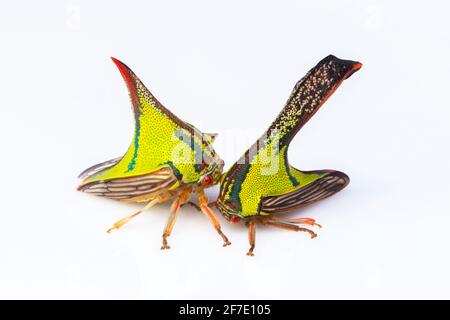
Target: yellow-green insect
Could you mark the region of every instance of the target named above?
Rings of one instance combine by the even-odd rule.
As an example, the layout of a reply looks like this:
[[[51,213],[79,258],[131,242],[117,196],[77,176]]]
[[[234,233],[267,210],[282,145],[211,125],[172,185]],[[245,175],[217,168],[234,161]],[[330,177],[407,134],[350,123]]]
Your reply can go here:
[[[142,202],[146,203],[144,207],[131,215],[116,222],[108,231],[119,228],[146,209],[158,203],[174,198],[169,219],[162,235],[162,249],[170,249],[167,239],[170,235],[181,206],[189,202],[192,193],[197,193],[200,210],[208,217],[223,240],[225,246],[230,244],[226,236],[222,233],[220,225],[212,210],[208,206],[208,200],[205,194],[204,189],[218,183],[222,173],[224,163],[217,155],[212,146],[215,135],[203,133],[193,126],[181,120],[162,105],[150,92],[133,72],[124,64],[113,57],[112,59],[120,71],[126,83],[129,93],[135,118],[135,132],[130,147],[124,156],[101,163],[91,167],[82,172],[79,177],[83,179],[77,190],[117,200],[132,202]]]
[[[308,218],[282,218],[276,215],[311,204],[330,196],[344,188],[349,182],[348,176],[341,172],[333,170],[299,171],[288,163],[288,149],[290,142],[303,125],[310,119],[345,79],[362,67],[361,63],[347,60],[342,60],[330,55],[322,60],[301,79],[296,85],[284,108],[269,128],[263,135],[223,176],[220,183],[220,194],[215,205],[228,220],[235,223],[244,220],[248,226],[250,247],[247,255],[253,255],[255,244],[255,225],[257,221],[264,224],[291,230],[309,232],[312,238],[317,235],[310,229],[300,227],[299,224],[316,225],[315,220]]]

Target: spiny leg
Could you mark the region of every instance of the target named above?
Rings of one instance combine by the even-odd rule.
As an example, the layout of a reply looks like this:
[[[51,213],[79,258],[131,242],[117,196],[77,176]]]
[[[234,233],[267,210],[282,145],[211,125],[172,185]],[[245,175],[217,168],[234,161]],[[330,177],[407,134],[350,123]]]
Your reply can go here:
[[[249,251],[247,253],[248,256],[254,256],[253,249],[254,251],[255,245],[255,229],[256,231],[255,225],[256,225],[255,221],[250,221],[247,223],[248,229],[248,236],[250,247]]]
[[[162,243],[161,250],[168,249],[170,249],[170,246],[168,244],[167,237],[169,237],[175,224],[179,211],[180,207],[184,204],[189,201],[191,191],[190,190],[188,191],[183,191],[179,193],[179,194],[172,204],[171,209],[171,213],[168,220],[162,236]]]
[[[223,245],[224,247],[232,244],[221,230],[221,226],[214,213],[208,205],[208,200],[203,190],[199,190],[198,193],[198,199],[200,206],[201,211],[207,216],[215,228],[216,230],[222,238],[224,242]]]
[[[280,221],[266,220],[264,223],[272,226],[288,230],[297,231],[301,231],[309,233],[311,236],[311,238],[315,238],[317,235],[316,233],[309,229],[297,226],[297,225],[289,223],[284,221]]]
[[[108,233],[115,229],[118,229],[135,217],[147,209],[153,206],[158,203],[166,201],[170,196],[170,195],[171,194],[167,193],[158,196],[147,203],[144,207],[132,214],[115,222],[112,227],[107,230]]]

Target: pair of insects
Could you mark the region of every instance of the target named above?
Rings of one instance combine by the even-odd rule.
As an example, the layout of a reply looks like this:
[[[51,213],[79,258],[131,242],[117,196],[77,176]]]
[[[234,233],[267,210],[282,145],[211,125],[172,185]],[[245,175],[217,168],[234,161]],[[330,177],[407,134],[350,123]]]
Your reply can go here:
[[[342,172],[331,170],[301,171],[290,165],[288,159],[288,149],[290,142],[303,125],[313,116],[344,80],[362,67],[361,63],[337,58],[330,54],[308,72],[295,86],[284,108],[260,139],[244,153],[242,157],[223,174],[224,163],[217,155],[212,145],[216,135],[203,133],[192,125],[181,120],[160,103],[128,67],[117,59],[112,58],[124,79],[128,89],[135,119],[135,130],[133,139],[125,155],[93,166],[81,173],[79,177],[83,179],[77,190],[121,201],[146,203],[140,210],[116,222],[108,231],[119,228],[145,210],[157,204],[172,199],[171,212],[163,233],[161,249],[169,249],[168,241],[181,207],[186,204],[191,204],[208,217],[223,241],[223,246],[231,245],[212,209],[216,207],[229,222],[236,223],[243,220],[248,228],[250,248],[247,254],[252,256],[255,245],[255,226],[257,222],[284,229],[308,232],[313,239],[317,234],[302,225],[320,227],[312,218],[285,218],[282,214],[324,199],[343,189],[349,182],[348,176]],[[220,192],[216,201],[209,203],[204,189],[220,183]],[[267,159],[276,165],[277,170],[267,171]],[[198,205],[190,201],[192,195],[197,195]]]

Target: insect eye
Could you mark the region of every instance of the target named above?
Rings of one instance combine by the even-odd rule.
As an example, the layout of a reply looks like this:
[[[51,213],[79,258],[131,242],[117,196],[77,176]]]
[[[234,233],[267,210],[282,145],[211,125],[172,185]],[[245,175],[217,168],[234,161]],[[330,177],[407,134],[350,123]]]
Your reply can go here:
[[[237,216],[232,216],[230,219],[231,222],[234,223],[238,223],[240,220],[241,219]]]
[[[210,185],[213,181],[212,177],[209,175],[207,175],[202,181],[202,185],[205,186],[206,186]]]

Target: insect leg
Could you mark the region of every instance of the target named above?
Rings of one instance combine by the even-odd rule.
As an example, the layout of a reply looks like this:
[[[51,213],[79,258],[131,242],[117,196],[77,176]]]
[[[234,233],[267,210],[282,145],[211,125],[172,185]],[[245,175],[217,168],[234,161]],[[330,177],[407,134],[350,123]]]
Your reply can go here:
[[[172,204],[171,209],[171,213],[168,220],[162,236],[163,239],[162,242],[161,250],[168,249],[170,249],[170,245],[169,247],[167,240],[167,237],[169,237],[175,224],[177,216],[178,216],[179,210],[182,205],[188,202],[190,197],[191,192],[192,191],[189,190],[185,191],[181,191],[177,197]]]
[[[221,230],[221,226],[214,213],[208,205],[208,200],[203,190],[199,190],[198,193],[198,199],[200,206],[201,211],[207,216],[215,228],[216,230],[222,238],[224,242],[223,245],[224,247],[232,244]]]
[[[292,224],[306,224],[312,226],[316,226],[320,228],[322,227],[320,224],[316,223],[316,221],[314,219],[310,218],[286,218],[284,219],[277,217],[272,216],[270,219],[271,221],[275,221],[284,222]]]
[[[181,205],[181,207],[186,206],[184,205],[189,205],[198,211],[201,211],[201,209],[196,203],[189,201],[187,202],[186,203]]]
[[[248,256],[254,256],[253,249],[254,251],[255,245],[255,232],[256,230],[255,225],[256,225],[255,221],[251,220],[252,221],[249,221],[247,225],[248,227],[248,236],[250,247],[249,251],[247,253]]]
[[[112,227],[107,230],[108,233],[115,229],[118,229],[135,217],[147,209],[153,206],[158,203],[166,201],[171,195],[170,193],[167,193],[160,195],[148,202],[144,207],[132,214],[115,222]]]
[[[311,230],[306,228],[300,227],[299,226],[289,222],[281,220],[272,220],[268,219],[262,223],[269,225],[280,228],[288,230],[297,231],[301,231],[309,233],[311,236],[311,238],[316,238],[317,234]]]

